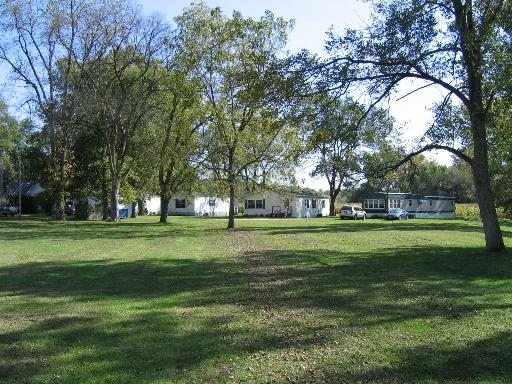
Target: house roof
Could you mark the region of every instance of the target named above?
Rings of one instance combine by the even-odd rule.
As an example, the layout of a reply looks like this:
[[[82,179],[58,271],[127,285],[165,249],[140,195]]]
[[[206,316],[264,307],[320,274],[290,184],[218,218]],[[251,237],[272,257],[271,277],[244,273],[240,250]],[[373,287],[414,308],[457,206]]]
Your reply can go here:
[[[311,191],[303,190],[302,191],[289,189],[285,188],[267,188],[265,189],[261,189],[245,195],[248,196],[263,196],[268,193],[273,193],[280,194],[286,196],[286,195],[291,196],[295,198],[305,198],[324,199],[328,199],[328,197],[320,193],[315,191]]]
[[[407,199],[418,200],[454,200],[454,197],[446,196],[427,195],[429,196],[413,193],[391,192],[385,193],[387,192],[371,192],[373,193],[368,193],[364,195],[363,199],[374,198],[391,198],[403,200],[409,200]]]
[[[28,182],[22,182],[21,184],[17,181],[12,181],[14,182],[9,183],[8,190],[9,196],[13,197],[18,196],[19,192],[19,186],[21,185],[21,192],[22,196],[32,196],[32,192],[36,189],[37,184],[32,183]],[[39,190],[41,189],[40,187]],[[38,193],[37,191],[36,194]]]

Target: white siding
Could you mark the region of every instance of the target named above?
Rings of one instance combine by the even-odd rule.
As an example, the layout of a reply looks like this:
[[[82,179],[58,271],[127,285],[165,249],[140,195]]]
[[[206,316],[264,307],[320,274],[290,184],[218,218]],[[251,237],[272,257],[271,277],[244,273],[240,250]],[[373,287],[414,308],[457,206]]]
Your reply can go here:
[[[224,200],[219,197],[204,195],[199,195],[192,198],[185,199],[182,195],[175,195],[169,202],[168,211],[169,215],[198,216],[227,216],[229,213],[229,200]],[[184,198],[186,203],[185,207],[176,207],[177,200],[183,200]]]
[[[329,199],[319,197],[312,195],[280,194],[273,191],[268,191],[264,193],[252,195],[246,197],[244,202],[245,214],[249,216],[269,216],[274,212],[287,212],[287,217],[316,217],[317,215],[328,216],[329,212]],[[248,208],[247,201],[264,201],[264,208]],[[313,200],[315,200],[315,206],[313,209]]]
[[[229,216],[229,200],[224,200],[218,197],[210,196],[197,196],[194,200],[194,212],[196,216]]]

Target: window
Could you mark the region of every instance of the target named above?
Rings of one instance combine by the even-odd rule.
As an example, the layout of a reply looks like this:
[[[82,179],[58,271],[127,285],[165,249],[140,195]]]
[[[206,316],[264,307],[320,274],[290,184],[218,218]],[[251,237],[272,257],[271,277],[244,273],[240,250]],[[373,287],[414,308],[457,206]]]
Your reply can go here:
[[[385,207],[385,200],[381,199],[368,199],[364,201],[363,207],[366,209],[384,209]]]
[[[258,200],[245,200],[245,208],[248,209],[265,209],[265,199],[262,199]]]
[[[305,199],[304,202],[305,208],[310,208],[310,203],[309,199]]]
[[[184,199],[177,199],[176,198],[175,203],[176,208],[185,208],[186,206],[186,200]]]
[[[312,199],[312,208],[315,209],[317,208],[317,201],[316,199]]]
[[[391,199],[389,200],[389,204],[388,208],[400,208],[400,200],[395,199]]]
[[[326,201],[325,200],[321,200],[321,207],[323,210],[326,206]]]
[[[409,207],[413,206],[412,205],[412,200],[409,200]]]
[[[433,201],[431,200],[429,200],[429,205],[432,206],[433,205]]]
[[[215,207],[216,203],[216,199],[209,199],[209,206],[211,207]]]

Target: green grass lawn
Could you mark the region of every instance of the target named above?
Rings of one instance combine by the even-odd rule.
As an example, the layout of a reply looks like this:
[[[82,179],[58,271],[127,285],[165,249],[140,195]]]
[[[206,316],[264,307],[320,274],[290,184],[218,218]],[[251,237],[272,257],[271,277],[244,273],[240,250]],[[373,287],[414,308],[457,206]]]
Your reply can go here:
[[[487,255],[480,223],[459,220],[345,221],[331,218],[313,219],[236,219],[237,230],[226,231],[227,219],[170,217],[169,225],[157,224],[157,217],[142,217],[117,223],[72,221],[61,223],[39,219],[0,219],[0,383],[512,383],[512,255]],[[512,229],[503,227],[506,245],[512,248]]]

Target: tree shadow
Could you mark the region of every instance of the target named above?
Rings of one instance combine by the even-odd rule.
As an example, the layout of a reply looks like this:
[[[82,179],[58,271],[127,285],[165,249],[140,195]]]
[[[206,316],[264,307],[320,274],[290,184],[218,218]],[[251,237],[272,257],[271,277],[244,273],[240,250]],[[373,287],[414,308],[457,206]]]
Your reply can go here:
[[[349,369],[338,369],[330,367],[318,369],[315,375],[322,378],[322,382],[333,383],[471,383],[512,383],[512,338],[512,332],[500,332],[494,336],[469,342],[462,346],[447,345],[442,343],[430,344],[412,348],[404,348],[397,351],[398,361],[394,366],[353,370]],[[295,377],[296,382],[315,382],[308,373]],[[289,383],[290,379],[284,379],[278,383]]]
[[[253,303],[263,298],[277,308],[306,306],[310,308],[331,309],[344,312],[345,318],[351,318],[351,325],[368,325],[436,316],[453,318],[487,309],[512,309],[512,305],[486,303],[482,298],[489,294],[486,286],[474,281],[501,281],[508,282],[512,280],[512,261],[509,255],[491,256],[479,249],[457,248],[441,248],[410,248],[367,253],[347,254],[329,250],[287,251],[279,250],[260,252],[248,252],[246,256],[256,271],[253,275]],[[504,283],[500,288],[493,288],[493,294],[510,294],[510,287]]]
[[[208,228],[203,228],[199,232],[193,222],[188,220],[187,225],[183,225],[183,222],[172,222],[164,224],[158,223],[155,218],[155,222],[148,222],[122,221],[117,223],[92,221],[71,221],[61,222],[49,220],[21,220],[6,222],[0,221],[0,241],[26,240],[33,239],[36,233],[38,239],[43,240],[78,240],[109,239],[116,240],[130,238],[145,240],[149,240],[171,236],[185,236],[193,238],[204,236],[204,232],[213,234],[223,232],[223,228],[216,226]]]
[[[396,250],[351,253],[329,250],[293,250],[271,249],[248,251],[234,260],[148,259],[125,262],[114,260],[67,262],[34,262],[0,267],[0,295],[8,305],[0,309],[0,324],[7,324],[0,333],[0,377],[5,382],[80,382],[92,375],[97,382],[129,382],[193,381],[204,365],[260,351],[268,352],[312,347],[382,326],[392,327],[405,321],[439,318],[448,321],[460,321],[482,311],[510,311],[512,304],[489,300],[489,286],[480,282],[492,282],[492,297],[511,295],[512,261],[508,256],[490,256],[478,248],[408,248]],[[374,364],[346,373],[338,380],[339,372],[322,366],[327,382],[420,382],[421,377],[445,382],[468,379],[511,380],[511,334],[506,332],[492,337],[480,337],[463,347],[441,343],[397,350],[398,366],[381,368]],[[216,374],[205,373],[211,382],[226,382],[228,375],[219,363]],[[465,359],[473,365],[463,372]],[[309,378],[303,377],[303,382],[316,382]]]
[[[252,225],[246,221],[242,227],[237,227],[237,231],[267,231],[274,235],[280,235],[306,233],[347,233],[377,231],[401,230],[406,231],[431,231],[483,233],[481,224],[477,223],[471,224],[454,221],[444,221],[436,223],[430,220],[416,219],[396,221],[387,221],[380,219],[370,219],[363,221],[335,220],[327,224],[320,222],[315,223],[313,219],[307,221],[304,219],[276,219],[269,222],[275,222],[276,226],[270,226]],[[512,233],[503,230],[503,237],[512,237]]]

